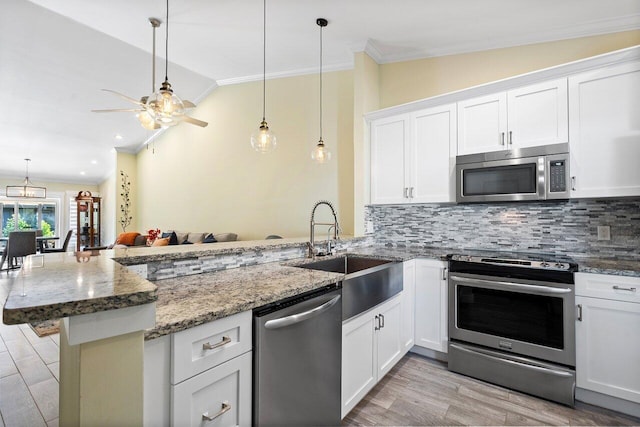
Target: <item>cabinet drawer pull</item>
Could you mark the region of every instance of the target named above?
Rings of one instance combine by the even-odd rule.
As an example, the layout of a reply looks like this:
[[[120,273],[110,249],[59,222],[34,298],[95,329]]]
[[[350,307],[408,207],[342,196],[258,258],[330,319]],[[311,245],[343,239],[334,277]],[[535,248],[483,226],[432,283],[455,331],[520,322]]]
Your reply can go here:
[[[578,314],[577,317],[577,321],[582,321],[583,313],[582,308],[582,304],[578,304],[577,307]]]
[[[221,408],[215,415],[211,416],[208,415],[208,412],[203,413],[202,416],[202,420],[205,421],[212,421],[219,417],[230,410],[231,408],[231,404],[227,401],[223,401],[225,402],[222,402]]]
[[[621,290],[625,291],[636,292],[636,288],[634,287],[622,287],[615,285],[613,287],[614,290]]]
[[[571,189],[572,191],[576,191],[576,176],[572,176],[571,179]]]
[[[378,315],[376,315],[375,318],[375,323],[374,330],[376,331],[380,329],[380,319]]]
[[[223,346],[231,342],[231,338],[227,336],[223,336],[222,340],[219,342],[215,344],[211,344],[208,342],[203,344],[202,348],[206,351],[207,350],[212,350]]]

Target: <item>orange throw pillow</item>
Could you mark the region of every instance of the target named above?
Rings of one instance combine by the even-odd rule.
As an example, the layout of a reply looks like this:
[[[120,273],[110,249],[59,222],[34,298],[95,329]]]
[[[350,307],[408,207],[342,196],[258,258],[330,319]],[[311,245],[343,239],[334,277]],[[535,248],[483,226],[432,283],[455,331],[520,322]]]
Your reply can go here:
[[[129,246],[133,246],[135,241],[135,238],[141,234],[137,232],[124,232],[126,233],[122,233],[117,237],[116,242],[116,244],[121,244]]]
[[[158,238],[153,242],[152,246],[168,246],[169,244],[169,239],[171,238]]]

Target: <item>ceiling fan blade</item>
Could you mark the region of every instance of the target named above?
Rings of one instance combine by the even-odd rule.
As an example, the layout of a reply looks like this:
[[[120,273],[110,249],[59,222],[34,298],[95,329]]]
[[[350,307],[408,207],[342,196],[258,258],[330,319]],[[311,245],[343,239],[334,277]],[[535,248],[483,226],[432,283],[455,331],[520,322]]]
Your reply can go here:
[[[124,99],[137,105],[143,106],[142,105],[144,104],[138,100],[128,96],[120,93],[116,91],[108,89],[100,89],[103,91],[109,92],[114,94]]]
[[[108,112],[139,112],[146,111],[143,109],[138,109],[130,108],[128,109],[111,109],[95,110],[91,110],[91,112],[103,113]]]
[[[202,127],[206,127],[209,123],[194,118],[186,115],[180,115],[179,118],[183,121],[192,124]]]
[[[186,100],[182,100],[183,104],[185,108],[195,108],[196,106],[193,102]]]

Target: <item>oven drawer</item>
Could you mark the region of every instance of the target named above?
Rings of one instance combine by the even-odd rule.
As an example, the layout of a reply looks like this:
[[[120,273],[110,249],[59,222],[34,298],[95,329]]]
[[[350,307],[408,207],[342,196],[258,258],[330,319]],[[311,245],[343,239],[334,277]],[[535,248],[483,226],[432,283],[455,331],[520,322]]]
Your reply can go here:
[[[587,273],[575,273],[575,291],[577,296],[583,296],[620,301],[640,303],[640,278],[614,275],[597,274]]]
[[[503,353],[475,346],[450,341],[448,355],[448,369],[469,376],[568,405],[573,406],[576,378],[574,370],[528,358]]]

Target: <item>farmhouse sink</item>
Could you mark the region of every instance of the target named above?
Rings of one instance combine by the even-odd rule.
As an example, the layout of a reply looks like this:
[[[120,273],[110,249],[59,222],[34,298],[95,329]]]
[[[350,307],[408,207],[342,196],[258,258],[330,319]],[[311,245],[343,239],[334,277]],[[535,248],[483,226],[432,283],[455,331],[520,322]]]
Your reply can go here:
[[[403,272],[402,263],[396,261],[363,257],[352,255],[344,255],[344,256],[320,260],[297,265],[297,267],[345,274],[342,284],[342,319],[346,320],[359,314],[387,300],[403,290]]]
[[[389,260],[369,258],[352,255],[344,255],[344,256],[326,259],[298,265],[298,267],[316,270],[347,274],[350,274],[364,270],[393,262],[394,261]]]

